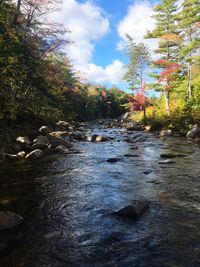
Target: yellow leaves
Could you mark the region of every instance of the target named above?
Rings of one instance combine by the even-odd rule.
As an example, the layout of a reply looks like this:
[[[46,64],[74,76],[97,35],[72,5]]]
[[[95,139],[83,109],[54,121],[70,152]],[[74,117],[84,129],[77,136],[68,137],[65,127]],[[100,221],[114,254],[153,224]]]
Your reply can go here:
[[[161,41],[173,43],[178,43],[182,40],[180,36],[177,34],[165,34],[160,37]]]

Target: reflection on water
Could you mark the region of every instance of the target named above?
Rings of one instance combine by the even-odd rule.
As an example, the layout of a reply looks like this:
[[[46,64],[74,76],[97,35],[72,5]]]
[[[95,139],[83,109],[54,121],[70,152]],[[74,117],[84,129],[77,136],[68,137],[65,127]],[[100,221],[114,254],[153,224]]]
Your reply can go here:
[[[134,266],[138,267],[153,266],[200,266],[200,167],[199,163],[200,153],[199,147],[192,144],[188,145],[186,141],[173,138],[165,140],[160,140],[147,133],[142,134],[146,137],[135,144],[125,142],[125,133],[121,134],[118,130],[103,130],[103,134],[117,137],[112,142],[94,143],[84,142],[75,144],[82,154],[67,155],[37,163],[19,162],[15,164],[11,163],[0,166],[0,210],[10,210],[16,212],[25,218],[25,222],[16,232],[0,233],[0,266],[26,267],[59,266],[78,266],[83,267],[106,266]],[[150,208],[138,221],[120,220],[113,217],[111,213],[138,198],[146,198],[150,203]],[[187,157],[175,158],[176,163],[172,165],[159,165],[160,154],[169,152],[184,153]],[[118,156],[121,160],[116,163],[108,163],[105,159]],[[135,154],[139,157],[124,157],[125,154]],[[95,130],[101,134],[102,129]],[[137,145],[138,148],[131,149]]]

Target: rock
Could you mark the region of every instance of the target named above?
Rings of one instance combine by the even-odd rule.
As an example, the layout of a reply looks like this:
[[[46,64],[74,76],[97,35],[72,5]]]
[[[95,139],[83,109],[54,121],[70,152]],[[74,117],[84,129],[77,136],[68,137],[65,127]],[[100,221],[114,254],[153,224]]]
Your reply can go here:
[[[5,153],[5,155],[6,159],[11,160],[18,160],[19,159],[18,155],[14,154]]]
[[[19,215],[13,212],[7,211],[4,211],[0,212],[0,231],[10,229],[15,227],[19,225],[24,221],[23,217],[22,217]]]
[[[61,138],[56,138],[58,139],[54,139],[50,140],[50,148],[55,148],[61,145],[67,147],[67,148],[71,148],[73,146],[71,142],[68,141]]]
[[[159,134],[160,137],[171,136],[172,136],[172,130],[168,129],[166,130],[161,130]]]
[[[49,143],[49,139],[45,136],[41,135],[39,136],[37,136],[35,140],[34,138],[33,144],[34,142],[33,147],[33,148],[38,149],[45,149]]]
[[[28,154],[27,154],[25,158],[28,159],[33,159],[34,160],[42,158],[44,155],[43,151],[40,149],[36,149],[34,150]]]
[[[25,136],[25,137],[20,136],[16,138],[16,140],[18,143],[30,145],[31,143],[28,137]]]
[[[58,146],[53,150],[57,153],[62,154],[69,152],[67,151],[69,151],[66,146],[60,145]]]
[[[136,154],[132,154],[128,153],[123,156],[125,157],[138,157],[140,156]]]
[[[106,160],[108,161],[106,162],[113,163],[117,162],[121,159],[117,158],[110,158]]]
[[[70,123],[65,121],[59,121],[55,124],[61,129],[68,129],[70,127]]]
[[[153,172],[151,170],[147,170],[142,173],[147,175]]]
[[[190,139],[199,138],[200,136],[200,127],[197,126],[199,125],[194,125],[193,129],[188,132],[186,136],[188,138],[186,139]]]
[[[112,138],[106,136],[96,135],[98,134],[94,134],[92,135],[88,135],[86,138],[87,141],[92,142],[99,142],[110,141]]]
[[[25,151],[21,151],[17,153],[17,156],[20,158],[25,158],[26,152]]]
[[[140,148],[138,146],[134,146],[129,148],[132,150],[136,150]]]
[[[39,132],[44,135],[48,135],[51,131],[49,127],[47,126],[41,126],[43,127],[39,128]]]
[[[166,160],[160,161],[159,164],[172,164],[177,163],[175,161],[168,159]]]
[[[149,125],[147,126],[145,126],[145,131],[150,132],[151,130],[151,126]]]
[[[149,205],[148,201],[144,200],[139,200],[135,201],[130,205],[124,207],[114,213],[116,215],[123,218],[135,219],[139,217],[140,215],[144,213],[144,211],[148,209]]]
[[[53,138],[58,138],[68,136],[68,132],[66,131],[53,131],[55,132],[51,132],[50,131],[49,136]]]
[[[84,141],[86,137],[85,136],[84,134],[80,132],[75,132],[77,133],[72,133],[70,136],[70,138],[78,141]]]
[[[165,159],[170,158],[183,157],[187,156],[184,154],[171,153],[167,153],[165,154],[161,154],[160,157],[163,158],[167,158]]]

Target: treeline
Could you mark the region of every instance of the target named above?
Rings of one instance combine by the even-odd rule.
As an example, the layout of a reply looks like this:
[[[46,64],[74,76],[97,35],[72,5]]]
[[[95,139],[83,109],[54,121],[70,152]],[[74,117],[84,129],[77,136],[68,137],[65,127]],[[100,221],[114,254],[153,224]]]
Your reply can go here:
[[[67,55],[60,52],[60,48],[66,45],[70,45],[70,41],[65,38],[68,30],[63,29],[62,25],[48,23],[43,19],[44,15],[55,10],[59,7],[60,0],[54,1],[48,0],[42,1],[28,0],[30,1],[18,0],[15,5],[12,0],[2,0],[0,4],[0,107],[0,118],[9,121],[22,121],[38,119],[54,120],[57,119],[80,120],[89,120],[97,118],[118,116],[124,111],[125,95],[122,91],[114,87],[108,90],[102,86],[82,83],[80,77],[74,70]]]
[[[130,89],[134,90],[137,86],[142,87],[142,83],[144,79],[144,75],[141,71],[141,65],[144,72],[148,65],[148,73],[151,69],[150,77],[155,81],[146,85],[147,89],[152,89],[161,93],[159,97],[154,99],[151,104],[147,109],[147,116],[150,123],[173,128],[186,128],[196,123],[200,123],[200,36],[200,0],[183,0],[180,6],[180,1],[174,0],[162,0],[159,4],[155,5],[154,10],[155,27],[151,32],[147,32],[145,38],[152,39],[154,38],[158,40],[158,47],[154,52],[153,59],[149,60],[148,52],[148,48],[141,44],[134,44],[134,37],[127,36],[128,45],[126,50],[129,60],[126,74],[124,78],[130,83]],[[139,119],[143,118],[137,114]]]

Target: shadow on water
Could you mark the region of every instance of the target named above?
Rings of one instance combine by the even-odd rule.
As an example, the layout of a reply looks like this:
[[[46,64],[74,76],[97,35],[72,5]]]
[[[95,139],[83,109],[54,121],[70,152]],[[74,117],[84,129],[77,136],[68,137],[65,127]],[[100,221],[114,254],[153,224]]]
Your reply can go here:
[[[119,129],[102,129],[98,128],[97,132],[116,137],[112,142],[94,143],[84,142],[76,143],[77,148],[81,150],[82,154],[67,155],[35,163],[25,162],[11,163],[0,166],[0,196],[1,210],[10,210],[16,212],[25,218],[25,223],[16,230],[0,234],[0,266],[26,267],[61,266],[95,267],[110,266],[133,266],[137,267],[154,266],[200,266],[200,167],[199,163],[200,153],[199,147],[180,139],[172,138],[165,140],[157,139],[150,134],[143,133],[136,143],[128,143],[124,141],[126,133],[120,134]],[[150,204],[149,210],[135,221],[118,219],[110,214],[128,204],[133,200],[146,198]],[[160,153],[174,152],[185,153],[185,157],[175,158],[175,164],[167,165],[160,165]],[[116,157],[120,159],[117,163],[109,163],[105,160],[111,157]],[[134,156],[125,157],[128,153]],[[139,133],[132,133],[133,136]]]

